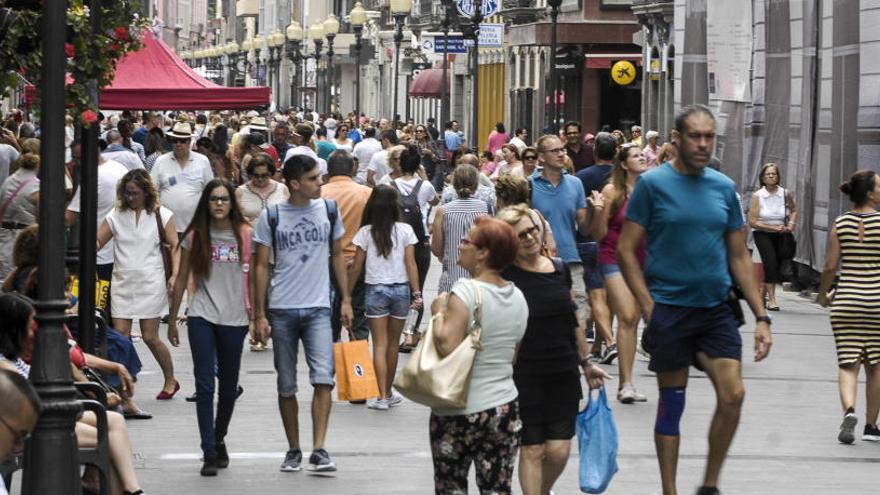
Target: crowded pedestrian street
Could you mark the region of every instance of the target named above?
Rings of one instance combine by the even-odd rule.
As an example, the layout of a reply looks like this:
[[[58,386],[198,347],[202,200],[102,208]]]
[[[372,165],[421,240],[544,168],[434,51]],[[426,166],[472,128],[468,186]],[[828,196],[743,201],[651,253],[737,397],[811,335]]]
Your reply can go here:
[[[880,72],[874,57],[880,34],[880,2],[856,0],[157,0],[133,2],[90,0],[0,0],[0,495],[358,494],[515,495],[808,495],[880,493]]]

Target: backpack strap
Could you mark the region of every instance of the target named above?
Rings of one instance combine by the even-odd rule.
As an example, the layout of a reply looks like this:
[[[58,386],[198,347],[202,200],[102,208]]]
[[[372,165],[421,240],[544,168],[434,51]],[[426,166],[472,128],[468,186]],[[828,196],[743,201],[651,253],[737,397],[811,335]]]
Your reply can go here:
[[[276,233],[279,220],[279,207],[276,203],[273,208],[267,208],[267,217],[270,228],[273,252],[273,257],[277,264],[277,244]]]
[[[252,304],[250,298],[250,291],[249,278],[251,254],[251,230],[248,225],[243,223],[239,229],[239,236],[241,244],[240,248],[242,270],[243,272],[243,291],[245,304],[249,317],[252,317]],[[275,243],[273,237],[273,247]]]
[[[419,179],[416,184],[413,188],[410,194],[411,196],[415,196],[417,199],[423,180]]]
[[[330,231],[328,235],[329,251],[332,256],[333,253],[333,234],[336,222],[339,215],[339,212],[337,204],[334,200],[327,199],[325,198],[324,200],[328,216],[330,223]]]

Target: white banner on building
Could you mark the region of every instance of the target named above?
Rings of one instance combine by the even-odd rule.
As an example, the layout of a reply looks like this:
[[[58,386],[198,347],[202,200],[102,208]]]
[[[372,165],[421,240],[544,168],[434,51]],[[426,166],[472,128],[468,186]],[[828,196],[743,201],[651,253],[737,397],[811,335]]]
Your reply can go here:
[[[752,2],[707,2],[707,58],[710,98],[729,101],[747,102],[751,100],[749,81],[751,68],[753,36],[752,27]]]

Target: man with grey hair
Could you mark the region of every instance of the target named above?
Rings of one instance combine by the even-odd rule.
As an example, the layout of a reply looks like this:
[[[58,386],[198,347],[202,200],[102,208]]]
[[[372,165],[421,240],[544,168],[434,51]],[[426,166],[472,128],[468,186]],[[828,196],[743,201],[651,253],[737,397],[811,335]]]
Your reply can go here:
[[[654,130],[649,130],[646,135],[647,143],[644,148],[643,151],[648,169],[652,169],[658,165],[657,161],[660,150],[660,146],[658,144],[659,133]]]
[[[123,146],[123,137],[119,130],[115,129],[111,129],[107,134],[108,147],[102,152],[102,156],[107,160],[112,160],[122,164],[130,171],[138,168],[143,169],[144,165],[137,154]]]

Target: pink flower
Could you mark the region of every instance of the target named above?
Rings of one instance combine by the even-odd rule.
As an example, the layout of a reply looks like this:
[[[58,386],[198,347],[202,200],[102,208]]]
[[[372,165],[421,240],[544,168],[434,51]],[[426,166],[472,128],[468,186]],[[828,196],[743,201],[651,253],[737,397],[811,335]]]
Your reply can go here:
[[[68,58],[73,58],[75,53],[73,45],[70,43],[65,43],[65,53]]]
[[[83,111],[81,115],[81,119],[83,123],[88,125],[97,121],[98,117],[96,113],[92,109],[88,109]]]
[[[127,28],[122,26],[115,28],[115,35],[116,39],[120,40],[124,40],[128,38],[129,37],[129,33]]]

